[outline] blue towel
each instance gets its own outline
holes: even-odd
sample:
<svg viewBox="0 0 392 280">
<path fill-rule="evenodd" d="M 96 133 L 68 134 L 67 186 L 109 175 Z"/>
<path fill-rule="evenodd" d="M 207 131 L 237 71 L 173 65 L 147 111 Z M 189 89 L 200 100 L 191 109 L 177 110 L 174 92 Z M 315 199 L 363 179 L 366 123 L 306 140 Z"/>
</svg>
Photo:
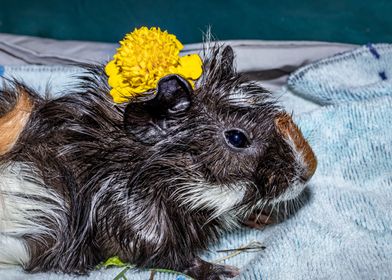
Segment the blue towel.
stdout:
<svg viewBox="0 0 392 280">
<path fill-rule="evenodd" d="M 270 228 L 261 234 L 265 239 L 267 248 L 246 265 L 240 279 L 392 279 L 392 133 L 390 126 L 392 119 L 392 45 L 370 45 L 311 64 L 300 69 L 290 76 L 288 86 L 295 93 L 323 104 L 332 104 L 298 116 L 297 121 L 314 149 L 319 161 L 318 169 L 310 184 L 309 189 L 311 194 L 309 202 L 291 219 L 281 224 Z"/>
<path fill-rule="evenodd" d="M 329 104 L 335 104 L 341 102 L 361 101 L 383 96 L 390 96 L 392 91 L 392 58 L 391 45 L 387 44 L 379 44 L 375 45 L 369 44 L 360 48 L 337 55 L 303 67 L 290 76 L 288 80 L 288 84 L 289 88 L 299 95 L 324 105 Z"/>
<path fill-rule="evenodd" d="M 370 45 L 306 66 L 292 74 L 288 83 L 289 90 L 308 99 L 324 105 L 312 111 L 297 115 L 296 120 L 311 144 L 318 158 L 318 168 L 308 187 L 310 195 L 309 200 L 294 216 L 282 223 L 268 227 L 262 230 L 241 229 L 222 237 L 219 244 L 214 245 L 202 257 L 214 261 L 226 257 L 228 253 L 216 253 L 218 249 L 236 248 L 257 242 L 266 246 L 265 250 L 241 253 L 220 262 L 241 267 L 241 274 L 238 279 L 388 279 L 392 276 L 392 132 L 390 126 L 392 122 L 392 46 L 385 45 Z M 102 279 L 113 279 L 123 268 L 93 271 L 89 278 Z M 72 279 L 65 275 L 49 273 L 29 275 L 29 279 Z M 126 279 L 149 279 L 150 271 L 137 272 L 130 270 L 125 273 Z M 182 276 L 160 272 L 155 274 L 154 279 L 186 279 Z M 2 275 L 24 279 L 25 275 L 19 269 Z"/>
</svg>

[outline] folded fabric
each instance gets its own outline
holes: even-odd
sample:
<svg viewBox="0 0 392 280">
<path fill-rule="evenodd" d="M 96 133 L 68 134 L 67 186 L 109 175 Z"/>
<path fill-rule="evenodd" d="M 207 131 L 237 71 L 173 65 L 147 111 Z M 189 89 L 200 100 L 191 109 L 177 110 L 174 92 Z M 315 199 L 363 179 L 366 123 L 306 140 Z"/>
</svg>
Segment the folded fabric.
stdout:
<svg viewBox="0 0 392 280">
<path fill-rule="evenodd" d="M 390 95 L 392 91 L 392 45 L 388 44 L 369 44 L 355 50 L 336 55 L 331 58 L 327 58 L 306 66 L 297 71 L 288 78 L 288 87 L 296 93 L 304 97 L 322 104 L 329 104 L 344 101 L 359 101 L 382 96 Z"/>
<path fill-rule="evenodd" d="M 237 69 L 242 72 L 246 72 L 253 79 L 258 80 L 262 80 L 265 87 L 276 89 L 285 84 L 288 74 L 299 67 L 307 63 L 344 51 L 351 50 L 357 45 L 325 42 L 299 41 L 272 41 L 250 40 L 232 40 L 230 41 L 219 42 L 231 45 L 234 49 L 237 58 L 236 63 Z M 81 63 L 106 63 L 111 59 L 119 44 L 81 41 L 66 41 L 20 35 L 6 34 L 0 33 L 0 65 L 7 65 L 35 64 L 46 65 L 67 65 Z M 184 45 L 183 55 L 202 52 L 203 44 L 200 43 Z"/>
</svg>

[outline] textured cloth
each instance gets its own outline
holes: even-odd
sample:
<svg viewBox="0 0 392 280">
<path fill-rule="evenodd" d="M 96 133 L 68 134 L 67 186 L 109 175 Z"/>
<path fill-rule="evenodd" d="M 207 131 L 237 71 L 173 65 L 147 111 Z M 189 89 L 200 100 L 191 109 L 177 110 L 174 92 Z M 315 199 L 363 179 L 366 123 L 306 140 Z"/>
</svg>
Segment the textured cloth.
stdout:
<svg viewBox="0 0 392 280">
<path fill-rule="evenodd" d="M 392 91 L 392 58 L 391 45 L 387 44 L 379 44 L 375 45 L 369 44 L 355 50 L 338 55 L 332 58 L 325 59 L 313 64 L 303 67 L 288 78 L 288 85 L 291 89 L 304 97 L 322 104 L 335 104 L 342 101 L 360 101 L 370 99 L 381 96 L 391 95 Z"/>
<path fill-rule="evenodd" d="M 316 172 L 308 187 L 309 199 L 293 217 L 279 224 L 267 227 L 263 230 L 242 229 L 226 235 L 203 256 L 207 259 L 216 260 L 226 256 L 230 253 L 215 253 L 219 249 L 237 248 L 256 241 L 267 247 L 263 251 L 244 252 L 224 261 L 224 263 L 241 267 L 240 279 L 390 279 L 392 272 L 392 218 L 390 214 L 392 209 L 392 133 L 389 126 L 392 121 L 392 91 L 384 91 L 384 87 L 392 86 L 387 74 L 392 72 L 392 63 L 384 62 L 392 53 L 391 45 L 371 45 L 354 51 L 329 58 L 300 69 L 290 77 L 288 90 L 282 93 L 281 100 L 293 93 L 292 91 L 326 106 L 309 105 L 312 111 L 295 115 L 296 119 L 317 155 L 319 164 Z M 113 279 L 123 268 L 93 271 L 88 278 L 95 279 Z M 26 275 L 19 269 L 0 270 L 0 279 L 27 279 Z M 73 277 L 60 274 L 47 273 L 30 275 L 28 279 L 73 279 Z M 129 271 L 124 274 L 129 279 L 149 279 L 150 271 Z M 185 277 L 167 273 L 156 273 L 154 279 L 183 279 Z M 300 106 L 302 99 L 298 98 L 295 105 Z M 345 90 L 337 91 L 342 86 Z M 380 89 L 380 94 L 374 89 Z"/>
<path fill-rule="evenodd" d="M 309 187 L 311 195 L 308 203 L 291 219 L 279 225 L 271 227 L 262 234 L 266 239 L 266 249 L 246 265 L 241 278 L 246 279 L 256 278 L 273 279 L 391 279 L 392 272 L 392 133 L 389 127 L 392 120 L 392 84 L 391 80 L 392 68 L 392 45 L 368 45 L 353 51 L 335 56 L 304 67 L 289 77 L 289 90 L 322 104 L 332 104 L 301 115 L 296 119 L 314 150 L 318 158 L 319 165 Z"/>
</svg>

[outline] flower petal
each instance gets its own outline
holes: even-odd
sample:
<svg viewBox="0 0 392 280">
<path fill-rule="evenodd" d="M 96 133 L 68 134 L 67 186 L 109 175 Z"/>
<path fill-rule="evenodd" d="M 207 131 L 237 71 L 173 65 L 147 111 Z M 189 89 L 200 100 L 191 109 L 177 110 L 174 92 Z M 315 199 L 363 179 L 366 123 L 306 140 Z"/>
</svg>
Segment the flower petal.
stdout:
<svg viewBox="0 0 392 280">
<path fill-rule="evenodd" d="M 199 55 L 197 54 L 193 54 L 191 55 L 187 55 L 180 58 L 180 64 L 178 68 L 178 73 L 186 78 L 190 78 L 190 79 L 194 80 L 198 79 L 201 75 L 202 73 L 202 61 Z"/>
</svg>

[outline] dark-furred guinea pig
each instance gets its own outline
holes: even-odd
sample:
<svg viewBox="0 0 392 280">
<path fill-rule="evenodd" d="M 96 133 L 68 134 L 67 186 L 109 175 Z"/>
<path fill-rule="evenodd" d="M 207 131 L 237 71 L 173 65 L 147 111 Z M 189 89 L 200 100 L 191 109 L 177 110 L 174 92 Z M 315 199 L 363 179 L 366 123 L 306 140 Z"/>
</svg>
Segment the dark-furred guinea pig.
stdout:
<svg viewBox="0 0 392 280">
<path fill-rule="evenodd" d="M 269 92 L 238 74 L 233 65 L 234 55 L 231 46 L 212 46 L 207 52 L 203 62 L 203 74 L 194 87 L 179 75 L 168 75 L 160 80 L 154 93 L 130 101 L 124 105 L 115 105 L 110 96 L 106 76 L 101 67 L 87 67 L 88 73 L 81 79 L 79 88 L 60 97 L 45 99 L 20 82 L 8 82 L 0 94 L 0 264 L 21 264 L 25 270 L 32 272 L 53 271 L 84 274 L 109 257 L 116 256 L 141 268 L 166 268 L 182 272 L 196 279 L 216 279 L 238 275 L 238 270 L 233 267 L 208 263 L 197 256 L 225 231 L 241 226 L 266 206 L 297 198 L 316 169 L 316 159 L 311 149 L 292 119 L 274 100 Z"/>
</svg>

